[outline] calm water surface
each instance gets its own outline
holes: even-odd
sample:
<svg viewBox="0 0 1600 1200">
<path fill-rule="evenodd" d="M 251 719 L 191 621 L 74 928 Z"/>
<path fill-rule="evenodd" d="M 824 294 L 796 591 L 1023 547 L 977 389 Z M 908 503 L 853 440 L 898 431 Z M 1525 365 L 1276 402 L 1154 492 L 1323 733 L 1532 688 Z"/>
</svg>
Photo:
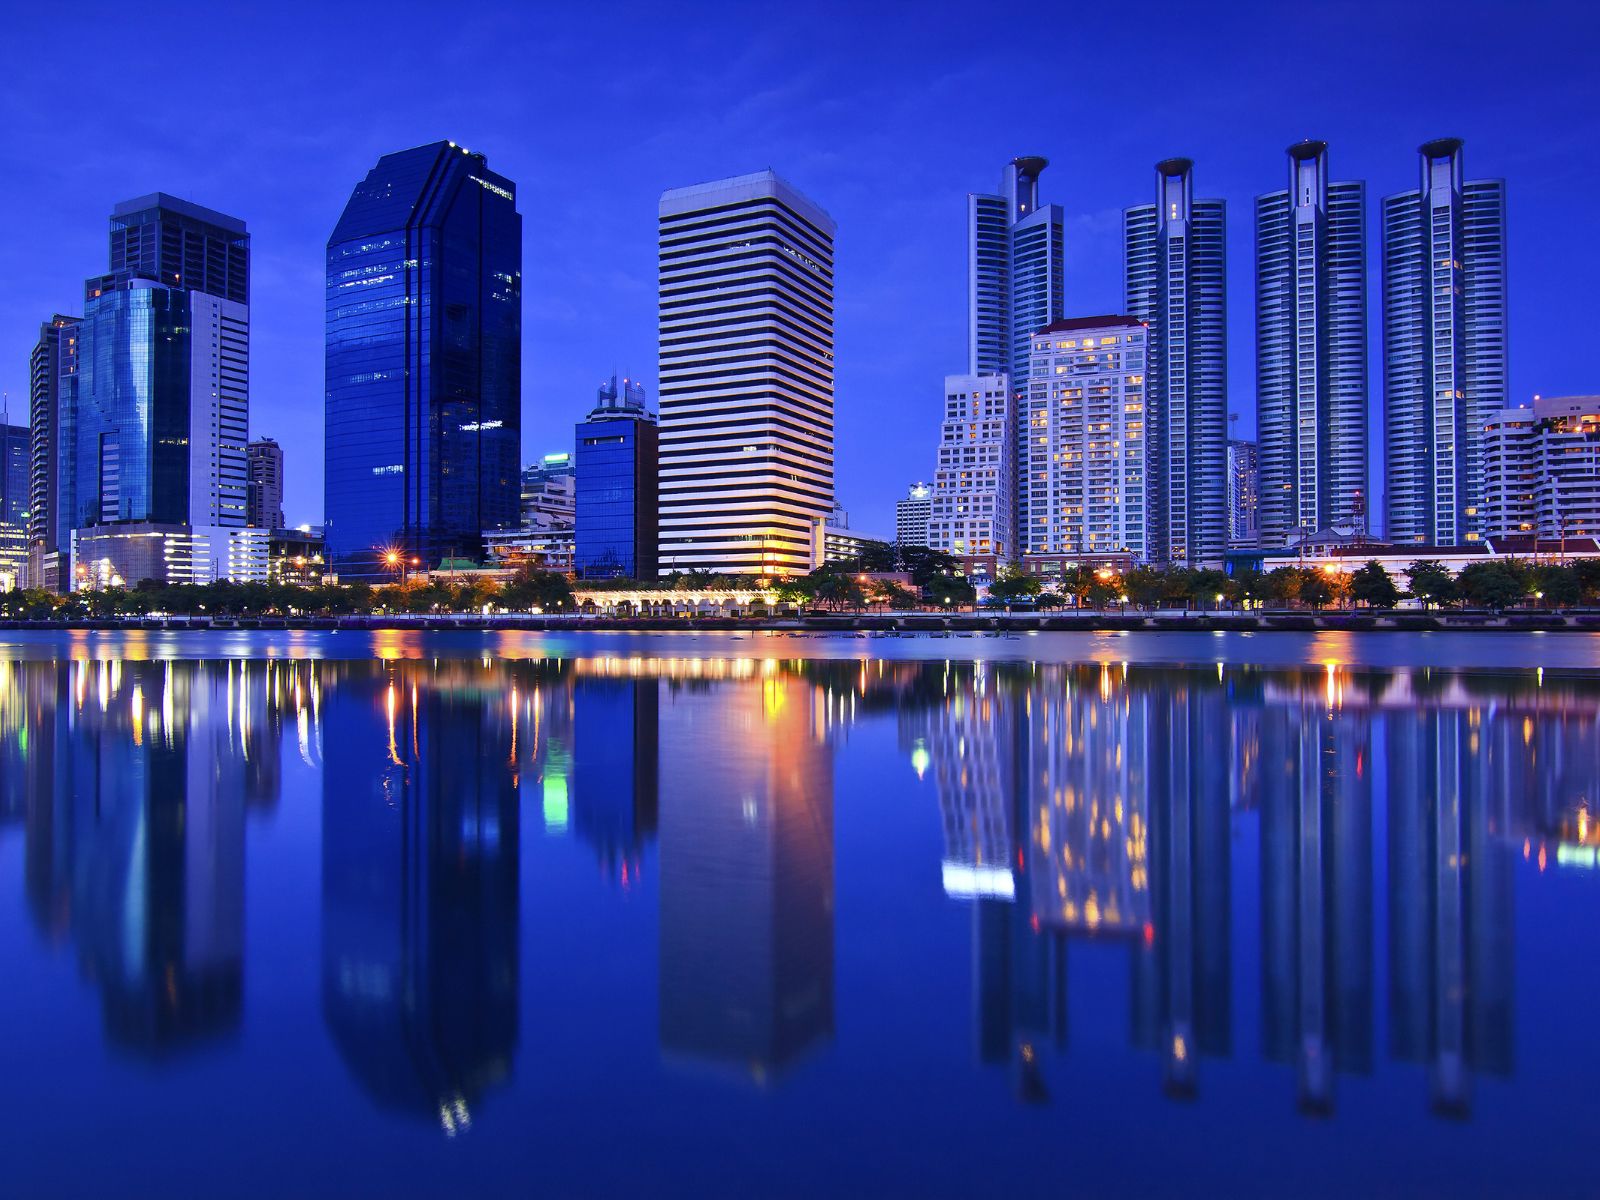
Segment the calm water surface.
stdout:
<svg viewBox="0 0 1600 1200">
<path fill-rule="evenodd" d="M 986 1195 L 1595 1195 L 1600 978 L 1600 639 L 1582 635 L 1044 635 L 1030 638 L 138 633 L 0 636 L 0 1071 L 10 1095 L 0 1133 L 5 1196 Z"/>
</svg>

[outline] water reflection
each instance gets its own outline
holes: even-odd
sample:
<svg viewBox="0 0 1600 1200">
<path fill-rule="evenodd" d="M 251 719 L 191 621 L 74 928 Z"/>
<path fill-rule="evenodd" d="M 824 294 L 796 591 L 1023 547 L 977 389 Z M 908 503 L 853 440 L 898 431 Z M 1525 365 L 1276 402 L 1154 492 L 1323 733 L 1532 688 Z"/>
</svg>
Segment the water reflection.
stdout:
<svg viewBox="0 0 1600 1200">
<path fill-rule="evenodd" d="M 806 679 L 773 675 L 752 686 L 724 691 L 693 685 L 672 688 L 661 710 L 662 779 L 660 846 L 660 1044 L 666 1058 L 745 1074 L 762 1083 L 832 1035 L 834 996 L 833 831 L 833 754 L 827 738 L 827 693 Z"/>
<path fill-rule="evenodd" d="M 1336 1110 L 1340 1079 L 1417 1063 L 1432 1113 L 1470 1117 L 1475 1079 L 1514 1069 L 1516 870 L 1593 865 L 1600 842 L 1591 814 L 1600 773 L 1600 683 L 1527 674 L 1014 664 L 615 658 L 515 662 L 406 655 L 363 662 L 0 661 L 0 819 L 24 833 L 22 897 L 42 937 L 73 949 L 114 1044 L 151 1056 L 216 1039 L 242 1023 L 246 826 L 281 807 L 286 755 L 320 778 L 322 1015 L 347 1072 L 376 1104 L 460 1134 L 512 1083 L 525 1004 L 521 888 L 527 838 L 566 838 L 600 869 L 600 888 L 638 892 L 659 904 L 657 1044 L 664 1062 L 771 1085 L 804 1061 L 834 1055 L 836 980 L 835 813 L 867 799 L 841 770 L 852 727 L 889 720 L 911 768 L 899 777 L 943 833 L 940 861 L 925 870 L 970 923 L 971 963 L 928 963 L 933 948 L 911 942 L 881 948 L 891 970 L 970 971 L 973 1057 L 1009 1075 L 1019 1100 L 1046 1104 L 1062 1089 L 1074 955 L 1084 947 L 1125 960 L 1127 1034 L 1158 1095 L 1200 1100 L 1211 1063 L 1258 1056 L 1284 1084 L 1285 1102 L 1312 1116 Z"/>
<path fill-rule="evenodd" d="M 375 673 L 364 664 L 326 667 L 321 724 L 326 743 L 340 747 L 324 767 L 322 805 L 323 904 L 322 993 L 326 1023 L 351 1071 L 377 1103 L 435 1118 L 449 1135 L 470 1126 L 478 1099 L 508 1075 L 517 1038 L 519 803 L 516 783 L 515 700 L 506 700 L 497 681 L 463 667 L 441 670 L 403 662 Z"/>
<path fill-rule="evenodd" d="M 240 1022 L 244 951 L 245 820 L 247 807 L 275 804 L 277 743 L 266 735 L 277 715 L 269 673 L 257 664 L 224 664 L 213 670 L 180 663 L 42 663 L 0 680 L 0 779 L 5 779 L 5 812 L 25 824 L 24 886 L 29 910 L 45 938 L 73 946 L 83 974 L 100 993 L 106 1033 L 114 1045 L 145 1055 L 159 1055 L 233 1030 Z"/>
</svg>

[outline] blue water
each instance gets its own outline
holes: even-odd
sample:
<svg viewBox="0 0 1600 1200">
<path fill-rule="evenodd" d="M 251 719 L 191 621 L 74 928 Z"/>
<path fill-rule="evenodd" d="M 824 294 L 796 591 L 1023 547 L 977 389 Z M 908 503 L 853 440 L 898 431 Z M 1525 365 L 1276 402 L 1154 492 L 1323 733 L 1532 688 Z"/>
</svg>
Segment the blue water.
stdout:
<svg viewBox="0 0 1600 1200">
<path fill-rule="evenodd" d="M 0 1073 L 10 1091 L 0 1135 L 5 1196 L 912 1195 L 1426 1195 L 1593 1195 L 1600 882 L 1600 640 L 1586 635 L 1050 635 L 961 639 L 674 634 L 0 634 Z"/>
</svg>

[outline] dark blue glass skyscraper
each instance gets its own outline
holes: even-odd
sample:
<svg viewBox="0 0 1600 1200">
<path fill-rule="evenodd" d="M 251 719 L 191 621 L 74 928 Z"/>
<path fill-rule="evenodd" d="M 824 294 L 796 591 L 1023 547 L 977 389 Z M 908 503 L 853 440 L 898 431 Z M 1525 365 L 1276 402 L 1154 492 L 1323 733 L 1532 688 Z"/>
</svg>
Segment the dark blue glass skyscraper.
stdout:
<svg viewBox="0 0 1600 1200">
<path fill-rule="evenodd" d="M 445 557 L 478 557 L 484 530 L 515 528 L 519 512 L 521 277 L 521 223 L 512 182 L 488 170 L 485 157 L 445 141 L 384 156 L 354 192 L 327 246 L 325 509 L 327 547 L 332 569 L 345 579 L 382 579 L 392 550 L 434 566 Z"/>
<path fill-rule="evenodd" d="M 658 489 L 659 440 L 657 426 L 646 408 L 643 385 L 614 378 L 599 389 L 599 405 L 576 428 L 576 480 L 574 536 L 574 570 L 582 578 L 653 578 L 657 575 L 659 510 Z"/>
</svg>

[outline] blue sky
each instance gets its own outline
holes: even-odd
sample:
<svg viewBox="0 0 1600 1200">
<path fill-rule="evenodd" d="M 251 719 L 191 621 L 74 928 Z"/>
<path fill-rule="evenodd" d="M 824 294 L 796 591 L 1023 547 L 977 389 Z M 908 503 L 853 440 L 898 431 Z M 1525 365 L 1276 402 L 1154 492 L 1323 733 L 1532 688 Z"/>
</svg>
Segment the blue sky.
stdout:
<svg viewBox="0 0 1600 1200">
<path fill-rule="evenodd" d="M 886 533 L 905 482 L 931 475 L 942 375 L 965 367 L 963 205 L 967 191 L 994 189 L 1003 162 L 1022 152 L 1049 156 L 1043 196 L 1067 210 L 1069 314 L 1114 312 L 1121 308 L 1119 210 L 1150 197 L 1154 161 L 1175 154 L 1195 159 L 1198 193 L 1229 201 L 1230 405 L 1254 424 L 1251 197 L 1284 184 L 1283 147 L 1304 136 L 1328 140 L 1335 177 L 1367 179 L 1370 201 L 1416 184 L 1416 144 L 1444 134 L 1466 138 L 1467 175 L 1509 180 L 1513 397 L 1600 391 L 1595 331 L 1600 324 L 1596 253 L 1588 197 L 1600 196 L 1600 93 L 1591 74 L 1600 13 L 1582 3 L 1046 4 L 998 9 L 968 3 L 453 5 L 403 3 L 139 8 L 81 3 L 65 14 L 36 5 L 0 18 L 8 51 L 0 83 L 0 374 L 15 421 L 25 410 L 27 352 L 51 311 L 80 311 L 82 278 L 105 269 L 107 218 L 114 202 L 161 189 L 246 219 L 254 250 L 252 429 L 287 444 L 291 522 L 321 518 L 323 245 L 351 189 L 382 153 L 446 137 L 481 152 L 516 183 L 525 224 L 524 457 L 566 447 L 600 380 L 619 368 L 654 383 L 654 204 L 664 188 L 773 166 L 837 218 L 837 466 L 839 495 L 859 529 Z"/>
</svg>

